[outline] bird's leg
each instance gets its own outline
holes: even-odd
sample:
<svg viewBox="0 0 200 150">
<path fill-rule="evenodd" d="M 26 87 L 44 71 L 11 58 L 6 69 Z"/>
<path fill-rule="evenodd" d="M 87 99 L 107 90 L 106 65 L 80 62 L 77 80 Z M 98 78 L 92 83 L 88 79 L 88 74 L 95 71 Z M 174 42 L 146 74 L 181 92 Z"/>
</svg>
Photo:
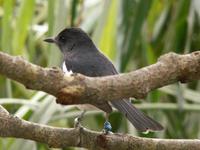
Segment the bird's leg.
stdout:
<svg viewBox="0 0 200 150">
<path fill-rule="evenodd" d="M 86 112 L 86 110 L 83 110 L 81 114 L 77 117 L 74 119 L 74 127 L 76 128 L 81 127 L 81 120 L 82 120 L 84 115 Z"/>
<path fill-rule="evenodd" d="M 109 121 L 108 122 L 109 118 L 109 114 L 107 112 L 105 115 L 106 120 L 104 124 L 103 132 L 106 134 L 111 133 L 112 127 Z"/>
</svg>

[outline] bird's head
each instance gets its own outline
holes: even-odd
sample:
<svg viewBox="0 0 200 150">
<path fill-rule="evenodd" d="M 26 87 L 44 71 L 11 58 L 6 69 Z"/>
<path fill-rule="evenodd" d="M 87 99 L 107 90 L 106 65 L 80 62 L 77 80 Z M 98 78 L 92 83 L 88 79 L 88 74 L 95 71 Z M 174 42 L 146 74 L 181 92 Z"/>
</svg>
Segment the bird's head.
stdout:
<svg viewBox="0 0 200 150">
<path fill-rule="evenodd" d="M 60 49 L 63 53 L 71 51 L 78 47 L 81 47 L 89 45 L 92 43 L 93 43 L 89 36 L 81 29 L 79 28 L 66 28 L 63 30 L 55 37 L 48 38 L 44 40 L 45 42 L 52 43 L 56 44 Z"/>
</svg>

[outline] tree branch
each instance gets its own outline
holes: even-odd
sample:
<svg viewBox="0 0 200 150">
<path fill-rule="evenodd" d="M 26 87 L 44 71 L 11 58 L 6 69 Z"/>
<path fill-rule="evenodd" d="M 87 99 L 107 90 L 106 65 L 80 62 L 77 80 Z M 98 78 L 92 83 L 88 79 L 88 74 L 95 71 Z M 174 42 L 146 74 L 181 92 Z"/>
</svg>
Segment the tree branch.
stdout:
<svg viewBox="0 0 200 150">
<path fill-rule="evenodd" d="M 180 150 L 187 150 L 191 149 L 195 150 L 199 149 L 200 145 L 200 140 L 188 140 L 180 139 L 182 140 L 172 139 L 155 139 L 135 137 L 127 135 L 121 134 L 112 134 L 106 135 L 99 132 L 92 131 L 84 128 L 69 128 L 71 129 L 63 128 L 59 128 L 47 126 L 29 122 L 18 118 L 18 117 L 10 115 L 1 105 L 0 108 L 0 137 L 13 137 L 33 140 L 39 142 L 44 143 L 51 147 L 58 148 L 64 148 L 70 146 L 77 147 L 81 147 L 98 150 L 103 149 L 110 149 L 121 150 L 126 149 L 149 150 L 175 150 L 173 149 Z"/>
<path fill-rule="evenodd" d="M 68 76 L 64 75 L 60 69 L 55 67 L 51 68 L 43 68 L 30 63 L 26 61 L 21 57 L 14 57 L 4 53 L 0 51 L 0 74 L 24 84 L 27 88 L 35 90 L 40 90 L 48 93 L 53 95 L 58 98 L 56 102 L 63 104 L 79 104 L 88 103 L 92 104 L 96 103 L 100 101 L 104 101 L 119 100 L 119 99 L 132 97 L 139 98 L 144 98 L 148 92 L 157 88 L 180 81 L 181 82 L 187 82 L 200 79 L 200 51 L 197 51 L 190 54 L 183 55 L 179 55 L 174 53 L 169 53 L 164 55 L 160 57 L 157 63 L 132 72 L 118 75 L 103 77 L 99 77 L 93 78 L 84 76 L 80 74 L 76 74 L 72 76 Z"/>
</svg>

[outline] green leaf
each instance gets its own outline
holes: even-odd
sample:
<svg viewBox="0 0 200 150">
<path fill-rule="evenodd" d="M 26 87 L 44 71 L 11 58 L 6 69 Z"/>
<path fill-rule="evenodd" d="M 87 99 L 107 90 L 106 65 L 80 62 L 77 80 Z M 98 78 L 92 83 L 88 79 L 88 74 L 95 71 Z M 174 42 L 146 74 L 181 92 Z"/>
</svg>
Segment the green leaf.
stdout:
<svg viewBox="0 0 200 150">
<path fill-rule="evenodd" d="M 104 25 L 100 40 L 100 48 L 103 52 L 105 54 L 110 58 L 113 59 L 115 58 L 116 50 L 116 44 L 117 36 L 116 32 L 117 18 L 117 13 L 118 5 L 119 1 L 112 1 L 112 3 L 109 10 L 106 20 L 105 24 Z"/>
<path fill-rule="evenodd" d="M 75 24 L 75 22 L 77 15 L 77 9 L 79 2 L 79 0 L 72 0 L 71 3 L 71 23 L 70 21 L 72 28 Z"/>
<path fill-rule="evenodd" d="M 14 1 L 12 0 L 4 0 L 3 4 L 4 14 L 2 20 L 2 26 L 1 43 L 1 49 L 4 51 L 9 53 L 11 50 L 11 44 L 7 44 L 11 42 L 8 41 L 12 41 L 11 34 L 12 36 L 12 30 L 11 26 L 12 22 L 13 17 L 12 19 L 13 9 Z"/>
<path fill-rule="evenodd" d="M 128 29 L 128 34 L 126 38 L 126 40 L 124 44 L 123 51 L 121 58 L 120 70 L 123 72 L 125 70 L 134 50 L 134 48 L 138 39 L 140 35 L 143 24 L 144 23 L 147 16 L 148 16 L 148 12 L 151 6 L 152 0 L 147 0 L 149 1 L 144 0 L 140 0 L 137 5 L 135 15 L 134 21 L 130 27 Z"/>
<path fill-rule="evenodd" d="M 19 12 L 16 22 L 15 31 L 13 34 L 13 43 L 12 41 L 13 53 L 15 55 L 19 54 L 23 55 L 25 51 L 24 52 L 25 43 L 28 33 L 31 23 L 34 12 L 35 4 L 35 0 L 23 0 L 20 5 Z"/>
<path fill-rule="evenodd" d="M 50 8 L 49 8 L 48 12 L 49 12 L 48 20 L 49 26 L 49 31 L 48 35 L 51 36 L 56 36 L 56 34 L 57 34 L 66 27 L 67 21 L 67 4 L 65 0 L 53 1 L 55 0 L 50 0 L 49 3 Z M 61 58 L 61 54 L 60 52 L 56 46 L 51 44 L 52 45 L 49 45 L 48 53 L 47 57 L 49 58 L 48 66 L 53 66 L 58 65 L 62 62 L 60 62 Z"/>
</svg>

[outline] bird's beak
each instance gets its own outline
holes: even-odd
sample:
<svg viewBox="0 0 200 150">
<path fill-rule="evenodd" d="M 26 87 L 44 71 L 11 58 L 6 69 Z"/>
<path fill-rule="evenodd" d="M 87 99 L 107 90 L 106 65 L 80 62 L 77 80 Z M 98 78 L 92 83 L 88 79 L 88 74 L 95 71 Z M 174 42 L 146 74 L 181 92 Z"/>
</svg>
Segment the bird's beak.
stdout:
<svg viewBox="0 0 200 150">
<path fill-rule="evenodd" d="M 56 41 L 54 37 L 52 37 L 44 39 L 45 42 L 52 43 L 56 43 Z"/>
</svg>

